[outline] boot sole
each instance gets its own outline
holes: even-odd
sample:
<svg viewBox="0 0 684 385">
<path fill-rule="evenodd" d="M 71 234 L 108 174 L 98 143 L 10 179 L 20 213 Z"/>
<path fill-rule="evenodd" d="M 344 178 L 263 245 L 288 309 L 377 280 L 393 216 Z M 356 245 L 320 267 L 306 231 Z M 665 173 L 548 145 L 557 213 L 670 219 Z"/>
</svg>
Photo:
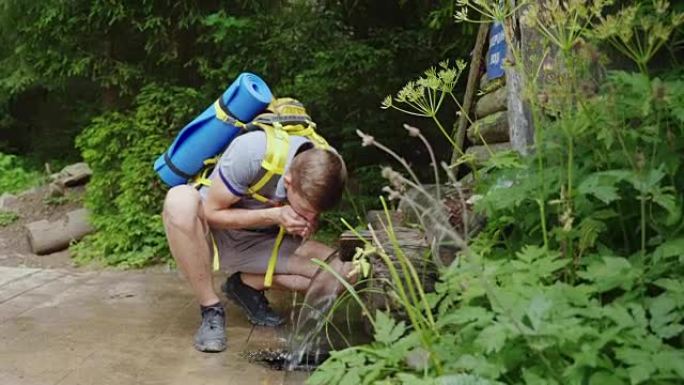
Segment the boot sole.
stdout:
<svg viewBox="0 0 684 385">
<path fill-rule="evenodd" d="M 226 297 L 228 299 L 235 304 L 243 309 L 247 318 L 251 324 L 256 326 L 273 327 L 282 326 L 285 322 L 284 318 L 281 322 L 272 324 L 263 321 L 255 317 L 250 310 L 239 297 L 235 296 L 232 292 L 228 291 L 224 282 L 221 287 L 222 291 Z"/>
<path fill-rule="evenodd" d="M 215 348 L 211 347 L 201 346 L 195 343 L 194 345 L 193 343 L 194 348 L 199 351 L 205 353 L 219 353 L 225 351 L 227 348 L 227 344 L 224 344 L 223 347 Z"/>
</svg>

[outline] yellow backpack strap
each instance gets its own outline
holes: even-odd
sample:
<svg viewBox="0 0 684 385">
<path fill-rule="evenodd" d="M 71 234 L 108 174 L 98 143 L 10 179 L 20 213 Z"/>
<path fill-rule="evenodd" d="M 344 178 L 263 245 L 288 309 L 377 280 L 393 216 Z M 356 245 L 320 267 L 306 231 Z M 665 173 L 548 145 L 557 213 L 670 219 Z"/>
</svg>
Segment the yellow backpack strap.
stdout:
<svg viewBox="0 0 684 385">
<path fill-rule="evenodd" d="M 213 271 L 218 271 L 220 268 L 220 255 L 218 250 L 218 246 L 215 239 L 213 235 L 213 233 L 209 232 L 210 242 L 211 240 L 213 254 L 212 263 L 212 267 Z"/>
<path fill-rule="evenodd" d="M 279 250 L 286 232 L 284 227 L 280 225 L 279 231 L 276 237 L 273 249 L 272 250 L 267 267 L 267 270 L 265 274 L 264 283 L 265 288 L 269 288 L 272 286 L 273 276 L 275 272 Z"/>
<path fill-rule="evenodd" d="M 297 100 L 292 98 L 276 98 L 271 102 L 267 108 L 267 110 L 278 115 L 282 116 L 286 116 L 290 115 L 295 116 L 305 116 L 309 120 L 311 119 L 308 114 L 303 104 Z"/>
<path fill-rule="evenodd" d="M 209 177 L 213 169 L 216 165 L 220 156 L 209 158 L 204 161 L 204 168 L 189 182 L 194 188 L 199 189 L 203 186 L 209 187 L 212 183 Z"/>
<path fill-rule="evenodd" d="M 257 122 L 254 124 L 263 130 L 266 135 L 267 142 L 265 155 L 261 165 L 265 172 L 263 176 L 258 181 L 248 188 L 248 194 L 258 201 L 268 203 L 268 199 L 258 192 L 276 175 L 283 175 L 285 170 L 290 144 L 290 137 L 277 122 L 274 126 Z"/>
<path fill-rule="evenodd" d="M 228 124 L 230 124 L 236 127 L 243 128 L 245 127 L 245 123 L 242 122 L 233 117 L 224 102 L 221 96 L 215 101 L 214 106 L 215 114 L 216 118 Z"/>
</svg>

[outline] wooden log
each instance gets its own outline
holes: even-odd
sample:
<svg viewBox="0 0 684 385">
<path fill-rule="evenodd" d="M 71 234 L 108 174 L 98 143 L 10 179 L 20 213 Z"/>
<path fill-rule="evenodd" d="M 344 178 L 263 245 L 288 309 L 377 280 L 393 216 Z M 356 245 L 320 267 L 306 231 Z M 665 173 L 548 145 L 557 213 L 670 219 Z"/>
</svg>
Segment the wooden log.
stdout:
<svg viewBox="0 0 684 385">
<path fill-rule="evenodd" d="M 94 231 L 88 220 L 88 213 L 86 209 L 80 209 L 67 213 L 63 219 L 51 222 L 47 220 L 43 220 L 27 224 L 25 227 L 28 232 L 28 237 L 31 248 L 34 253 L 40 255 L 62 250 L 68 247 L 72 241 L 77 241 L 81 239 L 86 235 Z"/>
<path fill-rule="evenodd" d="M 491 157 L 490 151 L 494 153 L 501 151 L 511 150 L 513 148 L 510 142 L 500 143 L 485 145 L 473 146 L 469 147 L 466 153 L 474 155 L 476 164 L 482 164 Z"/>
<path fill-rule="evenodd" d="M 478 119 L 506 109 L 507 105 L 507 90 L 502 87 L 488 94 L 482 96 L 478 101 L 475 108 L 475 114 Z"/>
<path fill-rule="evenodd" d="M 476 121 L 468 130 L 468 137 L 471 142 L 477 144 L 485 144 L 503 143 L 509 141 L 509 126 L 508 117 L 506 111 L 500 111 Z"/>
</svg>

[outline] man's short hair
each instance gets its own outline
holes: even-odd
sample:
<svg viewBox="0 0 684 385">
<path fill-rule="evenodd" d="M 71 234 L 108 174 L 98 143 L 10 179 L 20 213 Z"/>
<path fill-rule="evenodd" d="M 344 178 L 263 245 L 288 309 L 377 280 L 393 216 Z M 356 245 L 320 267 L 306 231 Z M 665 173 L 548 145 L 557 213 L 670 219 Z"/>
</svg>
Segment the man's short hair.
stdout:
<svg viewBox="0 0 684 385">
<path fill-rule="evenodd" d="M 306 200 L 315 209 L 319 211 L 329 210 L 340 202 L 347 179 L 347 171 L 343 158 L 333 151 L 314 148 L 302 152 L 295 157 L 289 171 L 291 176 L 292 188 Z"/>
</svg>

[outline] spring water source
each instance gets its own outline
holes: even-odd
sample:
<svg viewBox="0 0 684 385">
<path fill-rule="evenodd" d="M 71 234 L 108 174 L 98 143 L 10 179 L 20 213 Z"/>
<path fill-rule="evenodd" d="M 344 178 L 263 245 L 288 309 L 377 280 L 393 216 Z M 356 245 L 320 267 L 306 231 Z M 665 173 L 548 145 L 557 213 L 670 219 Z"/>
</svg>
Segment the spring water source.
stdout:
<svg viewBox="0 0 684 385">
<path fill-rule="evenodd" d="M 327 349 L 323 347 L 323 335 L 322 330 L 328 320 L 329 311 L 343 287 L 339 281 L 330 273 L 324 269 L 320 268 L 312 278 L 311 283 L 297 312 L 297 307 L 293 307 L 292 331 L 289 338 L 287 352 L 285 356 L 284 369 L 288 371 L 299 370 L 311 370 L 328 357 Z M 334 253 L 326 259 L 326 263 L 333 267 L 340 267 L 342 263 L 339 259 L 338 254 Z"/>
</svg>

